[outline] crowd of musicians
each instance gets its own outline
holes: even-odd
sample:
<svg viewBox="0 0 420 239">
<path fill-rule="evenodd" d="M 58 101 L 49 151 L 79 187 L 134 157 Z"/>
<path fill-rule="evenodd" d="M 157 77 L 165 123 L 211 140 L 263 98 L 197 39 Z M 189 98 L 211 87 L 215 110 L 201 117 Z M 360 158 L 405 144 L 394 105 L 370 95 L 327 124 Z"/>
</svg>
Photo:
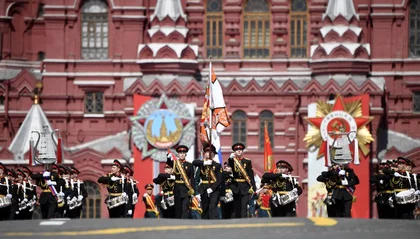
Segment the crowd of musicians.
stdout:
<svg viewBox="0 0 420 239">
<path fill-rule="evenodd" d="M 191 162 L 185 161 L 189 148 L 181 144 L 176 149 L 177 154 L 168 153 L 164 171 L 144 187 L 144 195 L 139 195 L 138 182 L 133 179 L 134 172 L 129 165 L 124 165 L 115 159 L 109 173 L 99 178 L 98 183 L 102 184 L 108 189 L 108 195 L 105 200 L 110 218 L 128 218 L 133 217 L 139 197 L 146 207 L 144 218 L 222 219 L 254 217 L 296 217 L 296 207 L 302 191 L 296 176 L 292 176 L 293 168 L 288 162 L 281 160 L 276 163 L 276 169 L 263 173 L 259 189 L 256 184 L 251 160 L 243 156 L 245 146 L 241 143 L 232 144 L 232 152 L 228 160 L 222 165 L 213 160 L 217 152 L 213 145 L 204 145 L 202 158 Z M 35 204 L 39 203 L 43 218 L 80 218 L 84 200 L 88 196 L 82 181 L 78 180 L 79 171 L 74 167 L 53 164 L 50 170 L 39 173 L 32 173 L 30 169 L 24 166 L 15 171 L 0 163 L 0 196 L 2 200 L 0 210 L 0 220 L 31 219 Z M 416 217 L 420 196 L 420 177 L 410 171 L 416 166 L 408 158 L 400 157 L 395 160 L 381 162 L 377 173 L 373 175 L 370 181 L 377 191 L 375 198 L 379 218 L 412 219 Z M 359 179 L 353 170 L 346 165 L 333 164 L 316 179 L 325 184 L 328 194 L 324 202 L 326 206 L 329 217 L 351 217 L 351 208 L 356 199 L 354 195 Z M 38 186 L 42 191 L 38 198 L 36 191 Z M 155 188 L 159 188 L 160 193 L 154 194 Z"/>
<path fill-rule="evenodd" d="M 203 158 L 192 162 L 185 161 L 189 148 L 181 144 L 176 149 L 177 155 L 168 154 L 164 172 L 153 179 L 153 184 L 145 184 L 145 192 L 141 197 L 146 207 L 145 218 L 172 218 L 195 219 L 221 219 L 255 217 L 275 217 L 296 216 L 296 205 L 302 190 L 296 178 L 291 175 L 293 168 L 288 162 L 282 160 L 277 163 L 276 169 L 263 175 L 261 182 L 261 187 L 257 189 L 251 160 L 244 157 L 243 152 L 245 146 L 241 143 L 237 143 L 232 146 L 233 152 L 226 163 L 221 165 L 213 160 L 217 153 L 214 146 L 207 145 L 203 147 Z M 138 197 L 139 189 L 130 180 L 133 173 L 131 169 L 124 168 L 119 161 L 115 160 L 110 173 L 99 178 L 98 182 L 106 185 L 109 195 L 106 200 L 110 217 L 115 218 L 132 217 Z M 155 186 L 159 188 L 159 194 L 153 194 Z"/>
<path fill-rule="evenodd" d="M 83 204 L 83 199 L 88 196 L 82 181 L 78 180 L 79 171 L 74 167 L 69 167 L 62 165 L 53 164 L 50 170 L 42 173 L 33 173 L 28 167 L 24 166 L 15 170 L 9 169 L 0 162 L 0 220 L 19 220 L 32 219 L 33 212 L 36 204 L 39 203 L 43 219 L 50 218 L 59 218 L 63 217 L 70 218 L 80 218 Z M 38 199 L 37 190 L 37 186 L 42 190 Z"/>
</svg>

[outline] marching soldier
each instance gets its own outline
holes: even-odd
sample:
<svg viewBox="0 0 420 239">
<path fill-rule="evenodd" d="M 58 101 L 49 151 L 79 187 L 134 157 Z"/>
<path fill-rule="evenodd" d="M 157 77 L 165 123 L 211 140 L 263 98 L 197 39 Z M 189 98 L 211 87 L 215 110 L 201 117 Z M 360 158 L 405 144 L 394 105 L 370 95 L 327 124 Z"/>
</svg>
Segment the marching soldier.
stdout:
<svg viewBox="0 0 420 239">
<path fill-rule="evenodd" d="M 153 182 L 161 186 L 162 193 L 161 204 L 162 214 L 163 218 L 175 218 L 175 208 L 174 193 L 175 179 L 175 175 L 173 175 L 173 169 L 170 165 L 166 164 L 164 169 L 165 173 L 160 173 L 157 177 L 153 179 Z"/>
<path fill-rule="evenodd" d="M 217 207 L 219 200 L 220 187 L 222 179 L 222 174 L 221 165 L 213 161 L 214 156 L 217 152 L 214 146 L 207 145 L 203 147 L 204 155 L 203 161 L 201 160 L 194 160 L 193 165 L 200 168 L 200 172 L 201 184 L 197 192 L 200 194 L 195 197 L 201 202 L 202 214 L 202 219 L 218 219 L 218 211 Z"/>
<path fill-rule="evenodd" d="M 377 206 L 378 218 L 383 219 L 390 219 L 395 218 L 393 204 L 394 203 L 390 204 L 390 198 L 393 203 L 394 192 L 393 188 L 391 184 L 389 175 L 384 174 L 383 170 L 388 168 L 390 166 L 386 160 L 382 160 L 379 166 L 378 173 L 375 173 L 371 178 L 369 182 L 375 186 L 377 193 L 374 200 Z"/>
<path fill-rule="evenodd" d="M 32 218 L 34 207 L 36 203 L 37 199 L 36 185 L 32 184 L 32 172 L 28 167 L 24 166 L 21 170 L 19 169 L 23 174 L 23 181 L 22 185 L 23 189 L 23 198 L 26 199 L 26 207 L 25 209 L 20 211 L 19 215 L 19 219 L 27 220 Z"/>
<path fill-rule="evenodd" d="M 333 198 L 336 204 L 337 213 L 337 217 L 346 217 L 351 218 L 351 210 L 352 204 L 357 199 L 353 195 L 355 190 L 355 186 L 359 184 L 359 179 L 352 169 L 347 166 L 349 165 L 333 165 L 332 175 L 336 178 L 337 183 L 336 188 L 333 192 L 332 198 Z"/>
<path fill-rule="evenodd" d="M 110 218 L 124 218 L 126 214 L 126 204 L 128 200 L 126 191 L 127 187 L 126 178 L 121 174 L 122 166 L 118 160 L 114 160 L 113 164 L 111 168 L 111 173 L 102 176 L 98 179 L 98 183 L 104 184 L 107 188 L 109 194 L 105 202 L 107 203 L 109 215 Z"/>
<path fill-rule="evenodd" d="M 293 172 L 293 167 L 287 161 L 281 160 L 276 163 L 276 168 L 273 173 L 264 173 L 263 178 L 264 182 L 272 182 L 273 192 L 275 195 L 272 199 L 272 206 L 271 208 L 273 217 L 296 217 L 296 203 L 297 197 L 293 199 L 291 196 L 289 201 L 282 201 L 282 195 L 291 194 L 293 190 L 298 196 L 302 194 L 302 190 L 298 183 L 294 178 L 289 175 Z"/>
<path fill-rule="evenodd" d="M 145 186 L 146 192 L 143 196 L 143 202 L 144 202 L 146 207 L 146 211 L 144 217 L 147 218 L 159 218 L 159 213 L 155 204 L 155 197 L 153 194 L 153 188 L 154 188 L 153 184 L 148 184 Z"/>
<path fill-rule="evenodd" d="M 12 203 L 10 209 L 9 216 L 9 220 L 15 220 L 16 218 L 17 214 L 19 214 L 19 209 L 18 205 L 19 203 L 18 198 L 19 200 L 18 189 L 18 177 L 16 173 L 13 169 L 8 169 L 7 172 L 7 176 L 10 183 L 10 193 L 12 196 Z"/>
<path fill-rule="evenodd" d="M 231 167 L 233 171 L 233 181 L 231 185 L 232 192 L 233 192 L 235 208 L 235 218 L 247 218 L 247 209 L 249 202 L 250 196 L 252 196 L 256 190 L 256 187 L 254 178 L 254 174 L 251 160 L 243 157 L 243 150 L 245 149 L 245 145 L 241 143 L 236 143 L 232 145 L 233 154 L 232 152 L 228 160 L 229 167 Z"/>
<path fill-rule="evenodd" d="M 139 183 L 133 179 L 134 172 L 130 166 L 125 164 L 124 169 L 127 180 L 128 199 L 127 208 L 127 213 L 126 213 L 128 218 L 133 218 L 135 207 L 138 201 L 138 197 L 139 191 L 137 185 L 135 184 Z"/>
<path fill-rule="evenodd" d="M 11 191 L 11 184 L 7 176 L 7 168 L 0 161 L 0 198 L 2 198 L 4 204 L 0 206 L 0 221 L 7 220 L 9 219 L 10 210 L 11 206 L 12 194 L 10 193 Z"/>
<path fill-rule="evenodd" d="M 67 207 L 66 198 L 70 196 L 72 196 L 72 191 L 70 187 L 69 180 L 69 173 L 64 165 L 56 165 L 58 169 L 57 188 L 59 190 L 58 195 L 57 205 L 55 217 L 58 218 L 63 218 L 67 211 Z M 54 167 L 55 163 L 53 166 Z"/>
<path fill-rule="evenodd" d="M 176 161 L 172 158 L 172 154 L 168 154 L 167 160 L 167 164 L 172 167 L 176 178 L 175 183 L 174 189 L 175 209 L 175 218 L 182 218 L 186 219 L 189 218 L 189 213 L 188 213 L 190 201 L 190 197 L 194 195 L 195 191 L 194 170 L 193 165 L 185 160 L 189 148 L 184 145 L 180 145 L 175 149 L 179 157 Z"/>
<path fill-rule="evenodd" d="M 231 186 L 233 179 L 232 168 L 230 167 L 229 166 L 227 162 L 224 163 L 223 174 L 223 178 L 224 180 L 221 186 L 221 204 L 222 218 L 225 219 L 231 219 L 233 215 L 234 211 L 234 207 L 233 194 L 231 187 Z"/>
<path fill-rule="evenodd" d="M 54 171 L 45 170 L 43 173 L 39 173 L 33 174 L 32 178 L 36 181 L 36 185 L 40 187 L 42 191 L 39 198 L 39 203 L 41 207 L 42 219 L 47 219 L 54 218 L 57 205 L 57 199 L 58 193 L 56 189 L 58 176 L 56 170 Z"/>
<path fill-rule="evenodd" d="M 397 163 L 398 170 L 396 173 L 392 170 L 384 170 L 384 173 L 391 177 L 391 186 L 393 187 L 397 197 L 398 197 L 398 193 L 402 192 L 407 191 L 413 188 L 414 189 L 416 185 L 413 184 L 414 180 L 413 175 L 407 171 L 408 166 L 414 167 L 415 166 L 413 162 L 407 158 L 403 157 L 397 157 L 398 162 Z M 415 202 L 408 202 L 400 203 L 396 197 L 396 201 L 394 202 L 394 206 L 396 210 L 396 219 L 414 219 L 413 211 L 415 210 Z"/>
<path fill-rule="evenodd" d="M 317 177 L 317 181 L 325 184 L 327 192 L 327 196 L 324 201 L 325 206 L 326 205 L 327 209 L 327 213 L 329 218 L 337 217 L 337 211 L 335 201 L 332 197 L 334 191 L 336 187 L 337 182 L 337 178 L 332 174 L 332 167 L 329 167 L 329 170 L 323 172 Z"/>
<path fill-rule="evenodd" d="M 67 197 L 68 201 L 72 206 L 68 208 L 67 216 L 72 219 L 80 218 L 83 207 L 83 199 L 86 199 L 88 195 L 87 196 L 87 191 L 84 185 L 84 182 L 81 181 L 77 178 L 80 173 L 78 169 L 73 166 L 69 169 L 70 173 L 70 183 L 71 189 L 73 193 L 71 198 Z"/>
</svg>

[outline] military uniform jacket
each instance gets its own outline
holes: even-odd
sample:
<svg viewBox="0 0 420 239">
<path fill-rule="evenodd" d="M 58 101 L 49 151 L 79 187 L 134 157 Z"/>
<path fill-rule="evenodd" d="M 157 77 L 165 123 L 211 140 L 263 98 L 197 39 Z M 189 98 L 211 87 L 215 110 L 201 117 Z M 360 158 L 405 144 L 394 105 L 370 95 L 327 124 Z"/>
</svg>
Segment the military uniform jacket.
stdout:
<svg viewBox="0 0 420 239">
<path fill-rule="evenodd" d="M 6 196 L 8 194 L 7 191 L 7 186 L 3 186 L 6 185 L 6 178 L 2 177 L 1 179 L 0 177 L 0 184 L 4 184 L 5 185 L 0 185 L 0 195 Z M 10 189 L 11 183 L 9 180 L 8 184 L 9 182 L 9 192 L 10 194 Z"/>
<path fill-rule="evenodd" d="M 98 179 L 98 183 L 104 184 L 107 188 L 109 194 L 107 198 L 104 200 L 106 201 L 110 198 L 117 197 L 121 195 L 124 191 L 128 196 L 128 187 L 127 180 L 128 179 L 124 178 L 124 185 L 123 187 L 123 183 L 121 179 L 114 181 L 111 180 L 112 176 L 119 177 L 120 179 L 121 175 L 117 176 L 111 173 L 108 174 L 103 176 L 102 176 Z"/>
<path fill-rule="evenodd" d="M 392 186 L 395 191 L 395 193 L 398 193 L 403 191 L 408 190 L 411 188 L 416 188 L 414 184 L 414 178 L 413 174 L 409 173 L 410 177 L 410 181 L 408 178 L 398 177 L 397 177 L 394 175 L 395 171 L 391 169 L 387 170 L 384 170 L 384 174 L 388 175 L 390 178 L 390 182 L 391 188 Z M 399 174 L 405 177 L 407 176 L 407 173 L 404 171 L 398 171 Z M 410 183 L 411 180 L 411 185 Z"/>
<path fill-rule="evenodd" d="M 302 189 L 298 183 L 296 182 L 294 178 L 283 177 L 282 174 L 269 173 L 265 173 L 263 176 L 264 181 L 272 182 L 271 183 L 273 191 L 274 192 L 289 192 L 296 188 L 299 196 L 302 194 Z"/>
<path fill-rule="evenodd" d="M 229 157 L 228 162 L 229 166 L 232 168 L 233 178 L 232 185 L 231 183 L 231 188 L 233 193 L 236 194 L 244 195 L 249 194 L 249 190 L 251 187 L 247 181 L 246 182 L 245 176 L 241 173 L 239 167 L 235 166 L 234 159 Z M 245 171 L 251 183 L 253 191 L 255 192 L 256 190 L 256 186 L 255 182 L 253 169 L 251 160 L 247 159 L 248 158 L 243 158 L 238 162 L 241 164 Z"/>
<path fill-rule="evenodd" d="M 168 158 L 167 160 L 167 164 L 174 169 L 174 173 L 176 178 L 175 183 L 174 189 L 174 193 L 179 195 L 182 197 L 189 197 L 188 192 L 189 190 L 185 183 L 184 179 L 179 171 L 175 166 L 173 161 Z M 195 190 L 194 169 L 193 164 L 184 160 L 181 164 L 188 178 L 190 185 L 193 190 Z"/>
<path fill-rule="evenodd" d="M 201 195 L 205 193 L 208 188 L 211 188 L 213 192 L 219 192 L 222 181 L 222 172 L 221 165 L 213 161 L 211 165 L 204 165 L 202 160 L 194 160 L 192 165 L 199 167 L 199 172 L 200 172 L 199 176 L 201 180 L 201 183 L 198 189 L 197 193 Z"/>
<path fill-rule="evenodd" d="M 171 175 L 166 173 L 161 173 L 157 176 L 159 177 L 154 178 L 153 181 L 154 183 L 160 185 L 162 190 L 164 193 L 164 195 L 172 195 L 173 193 L 174 188 L 175 184 L 175 180 L 167 180 L 169 179 Z"/>
<path fill-rule="evenodd" d="M 387 205 L 388 203 L 389 197 L 393 195 L 393 188 L 391 184 L 390 177 L 390 176 L 385 174 L 381 172 L 381 173 L 373 175 L 370 180 L 370 183 L 374 185 L 376 189 L 377 193 L 374 200 L 377 203 L 383 205 Z"/>
<path fill-rule="evenodd" d="M 331 196 L 334 189 L 335 189 L 336 185 L 337 178 L 335 176 L 331 175 L 329 171 L 324 171 L 317 177 L 317 181 L 320 182 L 324 183 L 326 185 L 326 189 L 328 193 L 329 196 Z"/>
<path fill-rule="evenodd" d="M 80 185 L 80 195 L 82 195 L 84 199 L 88 197 L 88 195 L 87 191 L 83 182 L 81 182 Z M 78 185 L 77 181 L 74 181 L 72 187 L 71 185 L 74 197 L 78 197 L 79 195 Z"/>
<path fill-rule="evenodd" d="M 32 179 L 36 180 L 36 185 L 40 187 L 42 191 L 39 198 L 39 202 L 40 204 L 44 204 L 48 202 L 52 203 L 56 203 L 57 201 L 55 197 L 50 190 L 50 189 L 47 183 L 48 180 L 55 181 L 57 184 L 53 186 L 56 190 L 58 194 L 59 192 L 59 185 L 57 181 L 58 177 L 58 174 L 54 172 L 50 172 L 50 177 L 44 178 L 42 173 L 37 173 L 32 175 Z"/>
<path fill-rule="evenodd" d="M 354 172 L 353 169 L 348 168 L 344 169 L 346 171 L 345 176 L 340 176 L 336 170 L 329 171 L 332 176 L 336 178 L 336 182 L 337 182 L 336 188 L 333 192 L 332 198 L 338 200 L 342 200 L 346 201 L 353 200 L 353 194 L 355 190 L 355 186 L 359 184 L 359 180 L 357 176 Z M 348 183 L 348 185 L 342 185 L 342 180 L 343 182 L 344 178 L 346 178 Z"/>
</svg>

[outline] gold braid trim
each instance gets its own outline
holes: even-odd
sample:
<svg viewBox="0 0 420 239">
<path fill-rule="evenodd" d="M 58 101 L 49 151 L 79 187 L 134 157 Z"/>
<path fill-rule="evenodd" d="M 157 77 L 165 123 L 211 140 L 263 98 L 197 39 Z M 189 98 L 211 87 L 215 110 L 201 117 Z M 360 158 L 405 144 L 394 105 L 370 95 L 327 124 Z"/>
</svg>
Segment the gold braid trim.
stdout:
<svg viewBox="0 0 420 239">
<path fill-rule="evenodd" d="M 181 163 L 180 160 L 176 160 L 175 163 L 176 167 L 181 175 L 182 175 L 184 182 L 189 191 L 188 192 L 188 193 L 190 196 L 194 194 L 194 190 L 190 184 L 188 176 L 187 176 L 184 168 L 183 168 Z"/>
<path fill-rule="evenodd" d="M 242 175 L 243 175 L 250 186 L 249 194 L 253 194 L 253 187 L 251 182 L 244 168 L 243 168 L 241 163 L 235 158 L 233 159 L 235 164 L 239 170 Z"/>
</svg>

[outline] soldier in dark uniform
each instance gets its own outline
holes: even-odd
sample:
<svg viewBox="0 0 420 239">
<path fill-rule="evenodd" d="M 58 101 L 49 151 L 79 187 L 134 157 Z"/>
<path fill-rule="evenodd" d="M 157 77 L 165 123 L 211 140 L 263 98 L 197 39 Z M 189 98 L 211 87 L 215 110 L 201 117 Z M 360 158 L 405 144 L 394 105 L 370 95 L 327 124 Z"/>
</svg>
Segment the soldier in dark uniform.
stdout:
<svg viewBox="0 0 420 239">
<path fill-rule="evenodd" d="M 58 192 L 57 208 L 56 209 L 55 218 L 63 218 L 67 211 L 67 207 L 66 198 L 70 196 L 72 196 L 72 191 L 70 187 L 69 180 L 69 172 L 67 172 L 67 168 L 63 165 L 56 165 L 58 169 L 56 170 L 58 171 L 57 186 L 56 188 Z"/>
<path fill-rule="evenodd" d="M 263 175 L 263 182 L 272 182 L 273 194 L 274 192 L 276 196 L 272 198 L 272 206 L 271 208 L 273 217 L 296 217 L 296 201 L 290 202 L 284 205 L 281 205 L 281 199 L 278 198 L 292 191 L 296 191 L 298 195 L 302 195 L 302 190 L 297 181 L 293 178 L 288 176 L 293 172 L 293 167 L 287 161 L 281 160 L 276 163 L 276 168 L 273 173 L 268 172 Z"/>
<path fill-rule="evenodd" d="M 10 192 L 11 184 L 7 176 L 7 168 L 0 161 L 0 196 L 1 198 L 5 198 L 12 199 L 13 196 Z M 4 206 L 0 208 L 0 221 L 7 220 L 9 219 L 9 217 L 11 205 L 7 206 Z"/>
<path fill-rule="evenodd" d="M 160 202 L 161 204 L 160 206 L 162 210 L 162 217 L 165 218 L 175 218 L 175 206 L 174 195 L 175 177 L 172 167 L 166 163 L 165 168 L 165 172 L 164 173 L 160 173 L 157 177 L 153 179 L 153 182 L 161 186 L 162 193 L 162 197 Z M 159 204 L 159 202 L 156 203 Z"/>
<path fill-rule="evenodd" d="M 200 168 L 200 172 L 201 184 L 197 191 L 200 195 L 199 198 L 201 199 L 202 219 L 218 219 L 219 216 L 217 206 L 219 201 L 220 191 L 220 187 L 222 180 L 222 173 L 221 164 L 214 162 L 213 158 L 217 152 L 213 145 L 205 145 L 203 149 L 204 153 L 203 161 L 201 160 L 194 160 L 193 165 Z"/>
<path fill-rule="evenodd" d="M 327 213 L 329 218 L 337 217 L 337 211 L 335 201 L 332 197 L 334 191 L 336 187 L 337 181 L 337 177 L 333 175 L 332 170 L 334 169 L 330 166 L 329 169 L 330 170 L 322 172 L 317 178 L 317 181 L 325 184 L 327 192 L 327 196 L 324 201 L 325 206 L 326 205 L 327 209 Z"/>
<path fill-rule="evenodd" d="M 241 143 L 236 143 L 232 145 L 233 154 L 232 152 L 228 160 L 229 167 L 231 167 L 233 172 L 233 181 L 231 187 L 234 196 L 235 212 L 235 218 L 246 218 L 248 213 L 247 212 L 250 197 L 253 195 L 256 190 L 256 187 L 254 178 L 254 174 L 251 160 L 243 157 L 243 150 L 245 149 L 245 145 Z"/>
<path fill-rule="evenodd" d="M 172 167 L 176 178 L 175 183 L 174 189 L 175 209 L 175 217 L 180 218 L 189 219 L 189 213 L 190 197 L 194 196 L 195 190 L 194 170 L 193 165 L 185 160 L 189 148 L 184 145 L 180 145 L 176 148 L 179 158 L 176 160 L 179 160 L 179 164 L 172 159 L 172 154 L 168 154 L 167 160 L 167 164 Z M 181 169 L 177 165 L 181 165 Z"/>
<path fill-rule="evenodd" d="M 105 201 L 107 203 L 109 215 L 110 218 L 124 218 L 126 214 L 126 202 L 128 201 L 127 194 L 126 189 L 127 191 L 127 181 L 125 177 L 121 174 L 122 166 L 118 160 L 114 160 L 113 164 L 111 168 L 111 173 L 105 174 L 107 175 L 102 176 L 98 179 L 98 183 L 104 184 L 107 188 L 109 194 Z M 115 202 L 114 199 L 118 201 L 115 205 L 110 202 Z M 108 203 L 109 202 L 112 204 L 108 205 Z"/>
<path fill-rule="evenodd" d="M 7 175 L 10 186 L 9 187 L 9 191 L 12 196 L 12 203 L 10 207 L 9 215 L 9 219 L 7 220 L 15 220 L 18 213 L 19 213 L 18 204 L 19 203 L 18 198 L 19 200 L 18 187 L 17 183 L 18 181 L 18 177 L 16 173 L 13 169 L 8 169 L 7 171 Z"/>
<path fill-rule="evenodd" d="M 33 212 L 35 204 L 37 200 L 37 196 L 36 187 L 37 186 L 32 183 L 32 172 L 28 167 L 24 166 L 23 166 L 21 171 L 24 173 L 23 186 L 26 190 L 27 207 L 26 206 L 25 210 L 21 211 L 19 217 L 24 220 L 32 219 Z"/>
<path fill-rule="evenodd" d="M 39 203 L 41 207 L 42 219 L 47 219 L 54 218 L 55 213 L 57 206 L 57 196 L 58 192 L 56 188 L 57 184 L 58 174 L 56 170 L 54 171 L 46 170 L 42 173 L 37 173 L 33 174 L 32 178 L 36 181 L 36 185 L 40 187 L 42 191 L 39 198 Z"/>
<path fill-rule="evenodd" d="M 336 178 L 336 188 L 333 192 L 332 198 L 333 198 L 336 204 L 337 213 L 337 217 L 346 217 L 351 218 L 351 210 L 352 204 L 356 199 L 353 195 L 355 190 L 355 186 L 359 184 L 359 179 L 352 169 L 347 166 L 349 165 L 333 165 L 332 175 Z"/>
<path fill-rule="evenodd" d="M 377 206 L 378 218 L 383 219 L 390 219 L 395 218 L 393 204 L 394 203 L 390 204 L 390 198 L 392 198 L 392 202 L 394 201 L 393 196 L 394 198 L 394 190 L 391 184 L 389 175 L 384 174 L 383 170 L 389 168 L 389 164 L 386 160 L 382 160 L 379 166 L 378 172 L 371 176 L 370 183 L 375 186 L 377 193 L 374 200 Z"/>
<path fill-rule="evenodd" d="M 126 214 L 128 218 L 133 218 L 134 213 L 135 211 L 135 207 L 138 200 L 138 196 L 139 192 L 137 185 L 137 181 L 133 179 L 134 172 L 130 166 L 125 164 L 124 169 L 127 180 L 128 186 L 127 191 L 128 189 L 128 201 L 126 210 L 127 210 Z"/>
<path fill-rule="evenodd" d="M 148 184 L 145 186 L 146 192 L 143 196 L 143 202 L 144 202 L 146 207 L 146 211 L 144 217 L 147 218 L 159 218 L 159 213 L 157 209 L 155 199 L 155 195 L 153 195 L 153 188 L 154 188 L 153 184 Z"/>
<path fill-rule="evenodd" d="M 398 193 L 409 190 L 416 187 L 413 184 L 414 180 L 413 175 L 406 170 L 408 166 L 415 166 L 412 161 L 407 158 L 403 157 L 397 157 L 398 162 L 397 163 L 398 171 L 396 172 L 393 170 L 383 170 L 384 174 L 390 176 L 391 186 L 393 187 L 397 197 L 398 197 Z M 401 204 L 394 200 L 394 205 L 396 212 L 395 218 L 400 219 L 413 219 L 414 217 L 413 212 L 415 208 L 415 203 L 407 203 Z"/>
<path fill-rule="evenodd" d="M 231 188 L 231 184 L 233 180 L 233 176 L 232 169 L 228 164 L 229 163 L 225 162 L 224 165 L 222 176 L 223 181 L 221 187 L 221 204 L 222 218 L 225 219 L 230 219 L 233 217 L 234 209 L 233 193 Z"/>
<path fill-rule="evenodd" d="M 80 218 L 83 207 L 83 205 L 82 201 L 87 198 L 88 194 L 86 189 L 84 183 L 77 178 L 80 173 L 78 169 L 73 166 L 69 169 L 71 173 L 70 179 L 70 183 L 73 193 L 74 193 L 72 198 L 70 199 L 73 201 L 77 201 L 77 203 L 81 205 L 76 207 L 71 210 L 69 208 L 68 217 L 74 219 Z"/>
</svg>

